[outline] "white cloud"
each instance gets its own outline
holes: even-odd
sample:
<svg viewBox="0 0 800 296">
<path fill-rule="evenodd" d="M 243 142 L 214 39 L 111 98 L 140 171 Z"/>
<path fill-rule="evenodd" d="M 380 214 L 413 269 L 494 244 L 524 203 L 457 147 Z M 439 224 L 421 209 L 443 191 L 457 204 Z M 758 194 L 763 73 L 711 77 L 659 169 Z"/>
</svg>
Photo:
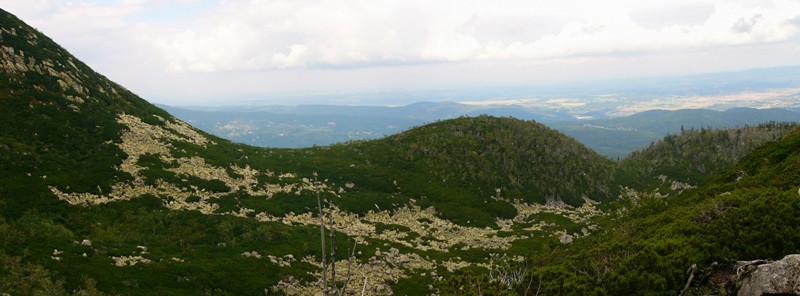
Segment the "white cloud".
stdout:
<svg viewBox="0 0 800 296">
<path fill-rule="evenodd" d="M 668 1 L 657 3 L 663 7 L 677 7 L 671 11 L 680 15 L 680 7 L 697 8 L 703 12 L 662 18 L 676 23 L 663 23 L 654 29 L 651 25 L 642 25 L 632 20 L 642 10 L 641 3 L 621 1 L 368 1 L 273 1 L 223 2 L 222 8 L 197 20 L 201 27 L 161 36 L 159 44 L 173 69 L 191 71 L 217 71 L 319 67 L 357 67 L 395 63 L 415 63 L 509 59 L 549 59 L 696 48 L 789 41 L 797 38 L 800 9 L 797 1 L 775 1 L 764 5 L 719 1 L 698 6 L 695 2 Z M 538 24 L 550 29 L 524 28 L 538 19 L 546 20 Z M 539 34 L 526 34 L 528 29 Z"/>
<path fill-rule="evenodd" d="M 207 72 L 293 68 L 360 67 L 388 64 L 508 60 L 513 59 L 558 59 L 669 50 L 791 41 L 796 40 L 799 34 L 800 2 L 793 0 L 759 1 L 645 1 L 513 1 L 446 0 L 442 1 L 402 0 L 367 1 L 363 0 L 308 0 L 302 1 L 278 0 L 219 1 L 214 8 L 183 18 L 190 25 L 170 26 L 142 17 L 168 5 L 181 8 L 200 5 L 198 1 L 138 0 L 104 4 L 39 0 L 23 5 L 19 0 L 11 6 L 26 8 L 39 24 L 53 30 L 62 30 L 80 42 L 100 43 L 113 32 L 131 35 L 130 39 L 147 46 L 173 71 Z M 642 18 L 656 14 L 655 10 L 670 12 L 651 22 Z"/>
<path fill-rule="evenodd" d="M 288 55 L 283 53 L 277 53 L 272 56 L 272 63 L 280 68 L 285 68 L 304 67 L 306 64 L 308 54 L 308 50 L 305 45 L 295 44 L 290 47 L 290 51 Z"/>
<path fill-rule="evenodd" d="M 800 47 L 800 0 L 621 0 L 599 1 L 573 0 L 164 0 L 5 0 L 3 7 L 44 32 L 101 72 L 145 93 L 180 85 L 184 88 L 224 94 L 235 90 L 225 89 L 226 85 L 235 85 L 252 95 L 296 86 L 317 85 L 321 88 L 364 86 L 366 81 L 377 86 L 402 86 L 404 82 L 431 85 L 451 85 L 487 81 L 517 83 L 554 76 L 568 77 L 609 72 L 632 75 L 657 74 L 649 70 L 690 69 L 695 72 L 702 71 L 704 59 L 710 61 L 705 67 L 711 71 L 756 65 L 763 51 L 781 53 L 769 57 L 773 65 L 784 59 L 791 64 L 800 60 L 787 49 Z M 252 78 L 261 88 L 230 80 L 242 75 Z M 534 76 L 532 71 L 557 72 L 562 74 Z M 204 77 L 201 83 L 192 83 L 189 78 Z M 696 64 L 685 66 L 674 61 L 691 61 Z"/>
<path fill-rule="evenodd" d="M 92 45 L 103 45 L 100 35 L 110 35 L 126 29 L 129 23 L 125 20 L 139 12 L 141 6 L 133 4 L 101 5 L 97 4 L 67 1 L 37 0 L 32 1 L 12 0 L 4 8 L 20 16 L 24 16 L 24 20 L 33 26 L 45 30 L 46 34 L 57 36 L 70 37 L 64 41 L 73 42 L 88 42 Z"/>
</svg>

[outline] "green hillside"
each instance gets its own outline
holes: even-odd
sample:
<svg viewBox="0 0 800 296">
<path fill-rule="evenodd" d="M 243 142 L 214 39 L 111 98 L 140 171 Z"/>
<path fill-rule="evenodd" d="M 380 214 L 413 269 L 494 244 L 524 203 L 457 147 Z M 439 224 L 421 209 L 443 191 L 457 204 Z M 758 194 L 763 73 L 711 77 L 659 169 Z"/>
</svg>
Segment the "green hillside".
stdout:
<svg viewBox="0 0 800 296">
<path fill-rule="evenodd" d="M 444 179 L 459 180 L 467 184 L 484 184 L 482 195 L 491 195 L 498 187 L 506 198 L 523 200 L 529 202 L 543 202 L 547 199 L 563 200 L 569 204 L 578 205 L 582 203 L 581 197 L 585 195 L 597 200 L 610 200 L 615 190 L 607 177 L 613 173 L 613 163 L 601 157 L 578 142 L 540 124 L 508 118 L 494 118 L 483 116 L 479 117 L 432 124 L 412 131 L 387 138 L 391 154 L 399 156 L 417 166 L 434 168 L 432 177 Z"/>
<path fill-rule="evenodd" d="M 531 294 L 531 286 L 542 294 L 675 294 L 682 288 L 688 266 L 709 266 L 714 260 L 727 267 L 735 259 L 774 258 L 800 251 L 797 188 L 800 184 L 800 131 L 790 124 L 770 124 L 733 130 L 698 130 L 670 136 L 618 163 L 602 157 L 571 138 L 536 122 L 486 116 L 465 117 L 437 122 L 381 139 L 302 149 L 257 148 L 233 143 L 197 130 L 88 68 L 53 41 L 4 11 L 0 15 L 0 294 L 19 295 L 318 295 L 325 283 L 349 295 L 486 294 Z M 689 184 L 664 195 L 669 180 Z M 703 294 L 710 285 L 702 284 L 695 291 Z"/>
<path fill-rule="evenodd" d="M 481 293 L 519 295 L 530 294 L 532 287 L 541 294 L 598 295 L 674 295 L 683 290 L 688 278 L 687 270 L 694 264 L 700 272 L 699 280 L 693 282 L 686 291 L 687 295 L 730 295 L 736 292 L 734 264 L 736 260 L 779 259 L 786 255 L 800 252 L 800 214 L 800 190 L 800 130 L 795 129 L 785 137 L 757 148 L 739 161 L 736 165 L 714 176 L 697 188 L 672 197 L 645 196 L 630 205 L 631 210 L 619 220 L 618 226 L 606 233 L 594 235 L 571 246 L 533 257 L 525 264 L 515 265 L 524 270 L 524 277 L 515 278 L 509 285 L 499 285 L 485 276 L 468 275 L 456 277 L 441 283 L 440 290 L 449 295 L 454 289 L 466 294 L 475 294 L 480 286 Z M 758 128 L 775 129 L 776 125 L 766 125 Z"/>
<path fill-rule="evenodd" d="M 607 201 L 614 199 L 613 164 L 574 141 L 535 122 L 489 117 L 465 118 L 439 122 L 385 139 L 306 149 L 264 149 L 231 143 L 192 128 L 88 68 L 48 38 L 2 10 L 0 26 L 0 200 L 0 292 L 12 294 L 122 294 L 126 295 L 181 294 L 243 295 L 269 293 L 303 295 L 319 291 L 322 272 L 319 215 L 325 215 L 325 228 L 336 232 L 327 239 L 334 242 L 338 287 L 343 287 L 350 266 L 353 274 L 347 293 L 417 295 L 433 292 L 428 288 L 445 275 L 472 269 L 480 270 L 495 260 L 517 261 L 558 244 L 587 236 L 608 224 Z"/>
<path fill-rule="evenodd" d="M 645 148 L 632 153 L 620 162 L 619 179 L 620 183 L 633 188 L 650 191 L 658 190 L 665 194 L 671 191 L 678 191 L 701 184 L 710 178 L 734 166 L 743 157 L 755 149 L 767 143 L 781 138 L 786 134 L 795 130 L 798 126 L 793 123 L 780 123 L 770 122 L 759 125 L 728 129 L 713 129 L 685 130 L 678 134 L 669 135 Z"/>
</svg>

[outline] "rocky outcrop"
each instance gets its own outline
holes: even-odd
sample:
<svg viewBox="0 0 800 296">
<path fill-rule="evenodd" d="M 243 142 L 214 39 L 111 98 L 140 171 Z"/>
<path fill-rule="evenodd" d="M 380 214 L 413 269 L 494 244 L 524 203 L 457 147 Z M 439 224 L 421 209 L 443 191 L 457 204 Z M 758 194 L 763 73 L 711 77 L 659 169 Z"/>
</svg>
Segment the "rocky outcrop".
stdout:
<svg viewBox="0 0 800 296">
<path fill-rule="evenodd" d="M 774 261 L 760 259 L 748 261 L 737 261 L 734 266 L 717 264 L 716 262 L 709 266 L 701 268 L 694 265 L 687 271 L 688 280 L 680 295 L 737 295 L 741 296 L 782 295 L 800 295 L 800 254 L 786 255 L 782 260 Z"/>
<path fill-rule="evenodd" d="M 771 263 L 759 265 L 756 270 L 742 280 L 742 285 L 738 292 L 738 296 L 763 295 L 800 295 L 800 254 L 786 255 L 783 259 Z"/>
</svg>

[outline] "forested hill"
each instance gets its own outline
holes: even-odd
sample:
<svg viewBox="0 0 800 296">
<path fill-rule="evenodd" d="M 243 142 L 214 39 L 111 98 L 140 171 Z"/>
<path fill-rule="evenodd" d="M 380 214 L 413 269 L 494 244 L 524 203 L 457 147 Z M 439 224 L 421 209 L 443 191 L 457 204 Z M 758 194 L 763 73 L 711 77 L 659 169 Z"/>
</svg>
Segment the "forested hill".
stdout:
<svg viewBox="0 0 800 296">
<path fill-rule="evenodd" d="M 632 153 L 620 162 L 619 179 L 619 184 L 643 190 L 653 190 L 660 189 L 662 193 L 686 189 L 686 186 L 695 186 L 701 184 L 709 178 L 734 166 L 743 157 L 755 149 L 769 142 L 774 141 L 795 130 L 798 125 L 794 123 L 782 123 L 770 122 L 758 125 L 727 129 L 712 129 L 708 128 L 694 129 L 686 129 L 677 134 L 669 135 L 645 148 Z"/>
<path fill-rule="evenodd" d="M 617 198 L 619 189 L 613 182 L 615 163 L 591 151 L 576 141 L 538 123 L 510 118 L 480 116 L 460 118 L 437 122 L 382 139 L 307 149 L 307 159 L 297 165 L 314 165 L 313 169 L 337 179 L 354 180 L 361 185 L 360 192 L 391 194 L 397 205 L 412 199 L 421 207 L 434 207 L 445 218 L 460 225 L 490 226 L 495 224 L 496 219 L 511 219 L 519 212 L 511 205 L 523 203 L 583 205 L 587 200 L 608 202 Z M 371 198 L 352 202 L 365 204 L 368 210 L 375 201 Z M 380 198 L 378 204 L 385 203 L 385 198 Z"/>
<path fill-rule="evenodd" d="M 387 165 L 405 165 L 414 170 L 429 172 L 431 179 L 460 183 L 459 187 L 466 187 L 477 183 L 483 196 L 492 196 L 496 191 L 505 198 L 542 203 L 547 199 L 561 200 L 574 205 L 581 205 L 583 196 L 605 201 L 616 196 L 612 178 L 614 165 L 610 160 L 600 156 L 573 139 L 538 123 L 510 118 L 498 118 L 485 116 L 438 122 L 366 144 L 365 148 L 373 150 L 373 155 L 380 155 L 379 151 L 387 151 L 391 159 L 387 159 Z"/>
<path fill-rule="evenodd" d="M 460 291 L 449 295 L 471 293 L 525 295 L 533 291 L 546 295 L 566 294 L 573 295 L 735 295 L 750 272 L 742 269 L 737 272 L 737 260 L 745 262 L 758 259 L 777 260 L 787 255 L 800 253 L 800 150 L 800 129 L 795 128 L 784 137 L 756 148 L 741 159 L 736 165 L 710 177 L 703 185 L 675 196 L 663 197 L 651 195 L 641 196 L 630 204 L 630 211 L 622 217 L 615 229 L 607 233 L 595 235 L 572 246 L 531 258 L 528 264 L 512 266 L 509 270 L 524 269 L 525 277 L 517 278 L 504 277 L 510 285 L 497 285 L 486 277 L 463 275 L 443 282 L 440 291 Z M 726 132 L 719 132 L 718 137 L 731 136 Z M 679 147 L 665 142 L 664 147 Z M 768 125 L 759 128 L 774 129 Z"/>
</svg>

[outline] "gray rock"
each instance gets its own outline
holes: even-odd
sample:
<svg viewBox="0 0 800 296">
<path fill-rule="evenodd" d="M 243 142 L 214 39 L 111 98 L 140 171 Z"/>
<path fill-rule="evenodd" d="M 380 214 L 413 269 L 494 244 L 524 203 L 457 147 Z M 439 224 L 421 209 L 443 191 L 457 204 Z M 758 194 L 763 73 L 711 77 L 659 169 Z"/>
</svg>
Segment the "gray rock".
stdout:
<svg viewBox="0 0 800 296">
<path fill-rule="evenodd" d="M 403 255 L 398 259 L 398 263 L 401 264 L 405 264 L 411 261 L 408 255 Z"/>
<path fill-rule="evenodd" d="M 800 295 L 800 254 L 788 255 L 782 259 L 768 264 L 759 265 L 755 271 L 743 280 L 742 285 L 738 292 L 738 296 L 763 295 Z"/>
<path fill-rule="evenodd" d="M 561 236 L 559 240 L 561 244 L 570 244 L 573 242 L 573 238 L 572 236 L 568 234 L 565 234 Z"/>
</svg>

